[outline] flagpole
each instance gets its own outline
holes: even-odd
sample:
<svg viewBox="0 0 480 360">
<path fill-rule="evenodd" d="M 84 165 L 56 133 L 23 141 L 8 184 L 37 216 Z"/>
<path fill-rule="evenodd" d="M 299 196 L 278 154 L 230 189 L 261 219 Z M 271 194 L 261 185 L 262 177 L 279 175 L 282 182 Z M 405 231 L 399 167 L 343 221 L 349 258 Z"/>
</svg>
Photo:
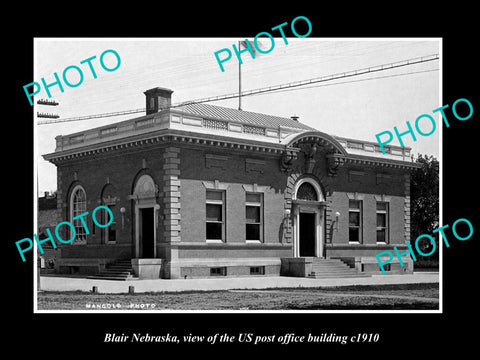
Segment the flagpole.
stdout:
<svg viewBox="0 0 480 360">
<path fill-rule="evenodd" d="M 238 110 L 242 110 L 241 107 L 241 64 L 239 60 L 239 98 L 238 96 L 239 101 Z M 240 40 L 238 43 L 238 47 L 240 50 Z"/>
</svg>

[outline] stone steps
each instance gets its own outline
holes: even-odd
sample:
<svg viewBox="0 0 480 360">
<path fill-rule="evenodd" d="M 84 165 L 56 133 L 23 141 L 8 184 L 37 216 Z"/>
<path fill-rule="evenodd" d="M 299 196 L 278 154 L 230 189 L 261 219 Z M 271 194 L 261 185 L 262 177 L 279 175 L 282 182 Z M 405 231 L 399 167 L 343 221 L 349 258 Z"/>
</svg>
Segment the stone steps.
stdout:
<svg viewBox="0 0 480 360">
<path fill-rule="evenodd" d="M 128 280 L 135 280 L 139 278 L 134 275 L 133 269 L 131 264 L 131 260 L 119 260 L 107 265 L 105 270 L 103 270 L 96 274 L 88 276 L 87 278 L 92 279 L 115 280 L 123 281 Z"/>
<path fill-rule="evenodd" d="M 365 277 L 369 277 L 370 275 L 362 273 L 357 272 L 356 269 L 352 268 L 345 263 L 339 259 L 328 259 L 314 258 L 312 265 L 312 272 L 307 276 L 310 278 L 348 278 Z"/>
</svg>

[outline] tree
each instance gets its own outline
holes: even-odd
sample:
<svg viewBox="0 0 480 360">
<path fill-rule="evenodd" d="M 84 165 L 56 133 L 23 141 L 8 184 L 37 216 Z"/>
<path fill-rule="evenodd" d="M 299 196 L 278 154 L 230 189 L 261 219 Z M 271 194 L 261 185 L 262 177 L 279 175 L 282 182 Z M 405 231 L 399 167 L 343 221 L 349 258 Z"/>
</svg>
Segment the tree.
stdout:
<svg viewBox="0 0 480 360">
<path fill-rule="evenodd" d="M 414 170 L 411 175 L 411 239 L 411 244 L 414 245 L 417 237 L 423 234 L 429 234 L 435 238 L 436 246 L 435 252 L 430 257 L 416 256 L 418 261 L 414 264 L 421 266 L 424 261 L 430 262 L 433 260 L 438 262 L 439 246 L 438 239 L 438 233 L 433 234 L 433 230 L 439 227 L 439 161 L 433 156 L 418 154 L 416 158 L 412 155 L 412 160 L 422 166 Z M 423 253 L 428 253 L 433 250 L 433 245 L 428 238 L 422 238 L 417 245 Z"/>
</svg>

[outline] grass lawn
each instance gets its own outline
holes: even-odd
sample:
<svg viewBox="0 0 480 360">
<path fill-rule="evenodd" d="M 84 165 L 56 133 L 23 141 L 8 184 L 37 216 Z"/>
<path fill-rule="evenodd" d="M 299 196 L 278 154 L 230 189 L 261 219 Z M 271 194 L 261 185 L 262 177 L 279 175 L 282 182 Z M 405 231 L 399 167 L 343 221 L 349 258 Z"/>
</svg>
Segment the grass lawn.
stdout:
<svg viewBox="0 0 480 360">
<path fill-rule="evenodd" d="M 439 291 L 438 284 L 404 284 L 402 285 L 378 285 L 318 288 L 294 288 L 259 290 L 237 290 L 221 291 L 153 293 L 127 294 L 108 294 L 80 292 L 38 292 L 38 310 L 45 310 L 151 310 L 414 310 L 434 310 L 439 308 Z"/>
</svg>

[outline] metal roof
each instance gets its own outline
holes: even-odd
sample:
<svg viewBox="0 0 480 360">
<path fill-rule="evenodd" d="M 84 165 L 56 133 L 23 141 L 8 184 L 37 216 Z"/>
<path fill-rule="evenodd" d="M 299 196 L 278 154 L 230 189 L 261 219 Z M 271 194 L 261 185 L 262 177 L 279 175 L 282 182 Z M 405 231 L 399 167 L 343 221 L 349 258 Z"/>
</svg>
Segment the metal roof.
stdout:
<svg viewBox="0 0 480 360">
<path fill-rule="evenodd" d="M 218 106 L 202 103 L 198 103 L 196 104 L 189 104 L 173 108 L 173 110 L 177 110 L 187 114 L 223 120 L 233 121 L 248 125 L 273 128 L 278 128 L 278 126 L 288 127 L 303 130 L 317 130 L 313 128 L 293 119 L 289 118 L 270 115 Z"/>
</svg>

